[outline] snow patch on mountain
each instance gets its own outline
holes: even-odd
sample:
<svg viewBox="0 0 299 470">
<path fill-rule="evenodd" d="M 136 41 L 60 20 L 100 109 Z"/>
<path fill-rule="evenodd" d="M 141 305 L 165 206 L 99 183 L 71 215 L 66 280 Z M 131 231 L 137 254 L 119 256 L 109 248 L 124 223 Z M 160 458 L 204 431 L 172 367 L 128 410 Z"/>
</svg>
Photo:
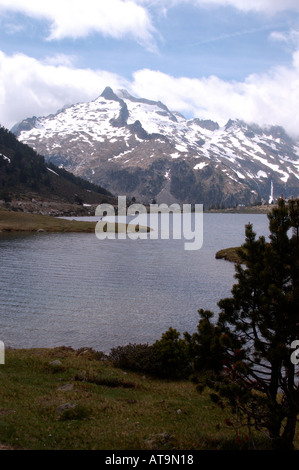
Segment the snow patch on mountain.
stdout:
<svg viewBox="0 0 299 470">
<path fill-rule="evenodd" d="M 299 143 L 291 139 L 281 127 L 261 127 L 238 120 L 230 120 L 222 128 L 213 120 L 187 119 L 179 113 L 169 110 L 165 104 L 144 98 L 134 97 L 125 90 L 114 91 L 108 87 L 92 102 L 74 104 L 46 117 L 28 118 L 13 129 L 19 139 L 31 146 L 46 158 L 76 174 L 106 187 L 116 193 L 126 191 L 141 198 L 155 198 L 157 194 L 184 201 L 200 199 L 221 201 L 225 204 L 233 204 L 237 201 L 253 202 L 262 198 L 268 201 L 282 194 L 299 196 Z"/>
<path fill-rule="evenodd" d="M 47 167 L 47 170 L 58 176 L 59 176 L 58 173 L 51 169 Z"/>
<path fill-rule="evenodd" d="M 10 163 L 11 163 L 11 162 L 10 158 L 4 155 L 5 154 L 0 154 L 0 158 L 1 156 L 2 158 Z"/>
</svg>

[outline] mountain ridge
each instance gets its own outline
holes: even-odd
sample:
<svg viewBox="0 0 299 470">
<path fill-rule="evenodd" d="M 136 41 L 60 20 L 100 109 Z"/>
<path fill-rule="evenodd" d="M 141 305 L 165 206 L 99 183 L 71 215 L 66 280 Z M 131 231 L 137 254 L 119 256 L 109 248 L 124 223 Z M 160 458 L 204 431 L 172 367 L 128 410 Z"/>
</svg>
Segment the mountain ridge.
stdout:
<svg viewBox="0 0 299 470">
<path fill-rule="evenodd" d="M 37 211 L 39 212 L 44 210 L 49 211 L 66 210 L 74 212 L 75 205 L 77 212 L 80 206 L 83 211 L 83 206 L 87 207 L 105 202 L 115 202 L 113 195 L 103 188 L 73 175 L 62 168 L 59 168 L 50 162 L 46 162 L 43 156 L 39 155 L 32 148 L 25 144 L 18 141 L 14 134 L 4 128 L 0 127 L 0 200 L 9 203 L 9 207 L 20 210 Z"/>
<path fill-rule="evenodd" d="M 93 101 L 71 105 L 50 116 L 27 118 L 12 129 L 19 139 L 31 146 L 48 160 L 96 184 L 104 185 L 113 194 L 134 197 L 141 202 L 148 203 L 154 199 L 158 202 L 203 203 L 206 208 L 217 206 L 230 207 L 240 204 L 252 204 L 262 201 L 270 203 L 283 193 L 287 197 L 299 195 L 299 142 L 290 137 L 281 126 L 260 126 L 230 119 L 223 127 L 212 120 L 195 118 L 189 120 L 179 113 L 170 110 L 161 102 L 132 96 L 127 90 L 115 90 L 107 86 L 102 93 Z"/>
</svg>

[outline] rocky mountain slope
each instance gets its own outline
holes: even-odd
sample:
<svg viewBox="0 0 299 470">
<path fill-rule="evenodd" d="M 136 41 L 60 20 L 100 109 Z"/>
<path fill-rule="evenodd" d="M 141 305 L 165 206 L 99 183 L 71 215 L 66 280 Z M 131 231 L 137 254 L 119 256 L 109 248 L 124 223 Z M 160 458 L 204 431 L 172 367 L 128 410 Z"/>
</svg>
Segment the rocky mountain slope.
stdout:
<svg viewBox="0 0 299 470">
<path fill-rule="evenodd" d="M 252 204 L 263 200 L 268 203 L 282 194 L 286 197 L 299 195 L 299 142 L 292 140 L 280 126 L 264 128 L 232 119 L 222 128 L 214 121 L 196 119 L 188 120 L 177 112 L 172 112 L 162 103 L 132 96 L 125 90 L 114 91 L 108 86 L 99 97 L 93 101 L 67 107 L 50 116 L 28 118 L 11 129 L 22 142 L 27 143 L 48 160 L 94 183 L 104 186 L 115 195 L 126 195 L 146 204 L 154 199 L 158 202 L 203 203 L 208 208 L 219 205 L 229 207 L 239 204 Z"/>
</svg>

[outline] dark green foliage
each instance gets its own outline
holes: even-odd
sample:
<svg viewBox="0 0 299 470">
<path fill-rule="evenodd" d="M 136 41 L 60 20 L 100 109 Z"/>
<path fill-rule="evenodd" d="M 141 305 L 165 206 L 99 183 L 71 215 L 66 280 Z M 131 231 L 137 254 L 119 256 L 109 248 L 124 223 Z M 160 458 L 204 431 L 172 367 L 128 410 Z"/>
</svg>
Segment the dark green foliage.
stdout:
<svg viewBox="0 0 299 470">
<path fill-rule="evenodd" d="M 0 156 L 0 190 L 5 189 L 17 194 L 24 194 L 33 192 L 38 193 L 44 197 L 48 197 L 52 195 L 70 203 L 88 200 L 92 203 L 99 203 L 112 197 L 112 194 L 103 188 L 89 182 L 70 173 L 65 170 L 45 161 L 44 157 L 38 154 L 29 146 L 18 141 L 14 135 L 4 128 L 0 127 L 0 154 L 5 155 L 5 159 Z"/>
<path fill-rule="evenodd" d="M 47 173 L 44 157 L 39 155 L 32 149 L 28 146 L 17 141 L 14 135 L 4 128 L 0 128 L 0 152 L 6 155 L 10 160 L 9 163 L 6 159 L 3 166 L 3 159 L 1 159 L 2 174 L 0 180 L 0 185 L 3 187 L 12 187 L 18 184 L 26 185 L 31 189 L 39 189 L 40 185 L 49 185 L 49 176 Z"/>
<path fill-rule="evenodd" d="M 151 345 L 145 344 L 134 344 L 130 343 L 124 346 L 119 346 L 111 349 L 109 356 L 110 359 L 116 367 L 133 371 L 147 373 L 151 370 L 152 366 L 153 350 Z"/>
<path fill-rule="evenodd" d="M 149 374 L 156 377 L 170 379 L 179 379 L 188 377 L 191 371 L 188 345 L 185 340 L 180 338 L 180 333 L 171 328 L 162 335 L 161 339 L 156 341 L 153 345 L 143 344 L 129 344 L 125 346 L 120 346 L 112 349 L 109 356 L 115 366 L 133 371 Z"/>
<path fill-rule="evenodd" d="M 194 369 L 198 371 L 214 371 L 218 372 L 222 369 L 223 361 L 223 347 L 221 343 L 221 337 L 219 333 L 219 328 L 212 323 L 211 320 L 213 316 L 213 312 L 201 310 L 198 311 L 201 318 L 198 325 L 197 332 L 192 335 L 185 333 L 185 339 L 188 345 L 189 355 L 192 360 Z"/>
<path fill-rule="evenodd" d="M 246 228 L 246 240 L 238 253 L 242 264 L 236 264 L 236 276 L 237 282 L 232 289 L 232 297 L 220 300 L 219 305 L 221 310 L 215 328 L 210 325 L 211 315 L 206 315 L 200 325 L 197 341 L 213 372 L 205 382 L 212 390 L 221 406 L 230 406 L 237 419 L 238 426 L 246 424 L 249 428 L 253 426 L 267 433 L 274 448 L 290 449 L 294 438 L 297 416 L 299 412 L 299 391 L 295 365 L 291 362 L 292 344 L 299 336 L 299 254 L 298 231 L 299 206 L 298 201 L 286 202 L 280 198 L 277 208 L 273 208 L 269 216 L 270 241 L 266 242 L 264 237 L 257 238 L 250 223 Z M 194 363 L 198 371 L 202 371 L 204 362 L 202 357 Z M 222 366 L 219 370 L 218 352 L 222 358 Z M 294 228 L 294 237 L 290 236 L 290 228 Z"/>
<path fill-rule="evenodd" d="M 60 168 L 55 165 L 51 162 L 47 163 L 48 168 L 52 169 L 54 171 L 60 176 L 71 182 L 77 186 L 88 191 L 92 191 L 101 194 L 109 196 L 112 196 L 112 194 L 104 188 L 79 177 L 67 171 L 63 168 Z"/>
<path fill-rule="evenodd" d="M 291 225 L 293 229 L 294 238 L 294 242 L 298 245 L 299 245 L 299 199 L 295 200 L 292 198 L 289 202 L 289 212 L 291 221 Z"/>
<path fill-rule="evenodd" d="M 8 190 L 6 189 L 4 189 L 0 191 L 0 200 L 2 200 L 7 203 L 11 201 L 11 198 Z"/>
<path fill-rule="evenodd" d="M 153 345 L 153 349 L 155 354 L 157 374 L 162 377 L 175 378 L 186 378 L 190 373 L 190 358 L 188 345 L 185 340 L 180 338 L 180 334 L 176 329 L 170 328 L 162 335 L 161 339 L 156 341 Z"/>
<path fill-rule="evenodd" d="M 84 200 L 79 196 L 80 195 L 75 194 L 75 198 L 74 199 L 75 203 L 79 205 L 83 205 Z"/>
</svg>

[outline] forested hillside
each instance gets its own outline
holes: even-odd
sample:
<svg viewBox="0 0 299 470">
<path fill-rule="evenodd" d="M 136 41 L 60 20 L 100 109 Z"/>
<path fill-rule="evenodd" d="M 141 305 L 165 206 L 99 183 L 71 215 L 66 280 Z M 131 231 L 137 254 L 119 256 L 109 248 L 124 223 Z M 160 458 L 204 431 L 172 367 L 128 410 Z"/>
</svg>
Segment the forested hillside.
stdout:
<svg viewBox="0 0 299 470">
<path fill-rule="evenodd" d="M 85 203 L 94 204 L 113 200 L 112 194 L 100 186 L 91 183 L 68 172 L 64 169 L 58 167 L 52 163 L 46 163 L 44 157 L 38 154 L 29 146 L 18 141 L 14 135 L 6 129 L 2 127 L 0 129 L 0 199 L 8 201 L 12 198 L 16 198 L 22 196 L 38 196 L 50 200 L 60 200 L 64 202 L 81 204 Z"/>
</svg>

